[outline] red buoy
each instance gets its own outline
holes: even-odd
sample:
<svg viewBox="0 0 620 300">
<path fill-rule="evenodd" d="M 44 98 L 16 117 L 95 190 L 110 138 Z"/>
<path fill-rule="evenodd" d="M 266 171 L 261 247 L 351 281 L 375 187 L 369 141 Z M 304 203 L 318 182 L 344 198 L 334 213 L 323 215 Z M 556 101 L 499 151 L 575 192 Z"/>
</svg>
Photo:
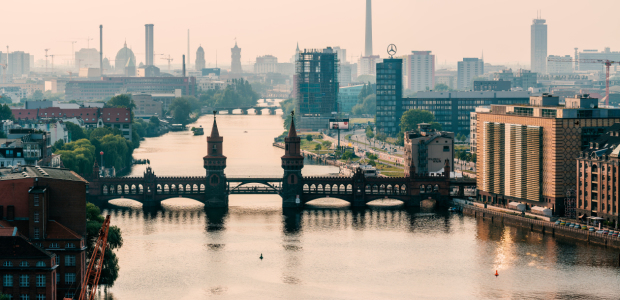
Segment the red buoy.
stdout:
<svg viewBox="0 0 620 300">
<path fill-rule="evenodd" d="M 496 277 L 499 276 L 497 269 L 495 275 Z"/>
</svg>

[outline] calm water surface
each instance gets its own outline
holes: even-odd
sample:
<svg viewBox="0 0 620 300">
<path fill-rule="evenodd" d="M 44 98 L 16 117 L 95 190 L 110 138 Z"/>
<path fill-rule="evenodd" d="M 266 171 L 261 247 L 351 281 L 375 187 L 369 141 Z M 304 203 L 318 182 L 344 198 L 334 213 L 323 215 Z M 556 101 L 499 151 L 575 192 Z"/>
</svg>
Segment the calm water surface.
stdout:
<svg viewBox="0 0 620 300">
<path fill-rule="evenodd" d="M 432 299 L 616 299 L 620 293 L 618 259 L 618 251 L 509 227 L 502 228 L 468 217 L 446 213 L 441 210 L 407 209 L 381 201 L 365 209 L 354 210 L 338 200 L 323 201 L 301 211 L 282 211 L 280 197 L 273 195 L 232 195 L 228 210 L 204 209 L 198 201 L 177 198 L 165 201 L 160 209 L 145 210 L 131 200 L 116 200 L 103 211 L 112 215 L 112 223 L 123 230 L 124 246 L 117 252 L 121 270 L 116 284 L 101 295 L 101 299 Z M 224 139 L 224 150 L 228 160 L 227 175 L 281 175 L 280 158 L 283 150 L 271 146 L 274 137 L 282 132 L 281 116 L 220 115 L 217 122 Z M 205 176 L 201 158 L 206 154 L 206 136 L 211 131 L 212 117 L 204 116 L 197 123 L 205 128 L 206 135 L 194 137 L 190 132 L 173 132 L 161 137 L 147 139 L 135 153 L 135 158 L 149 158 L 156 175 L 189 176 Z M 335 167 L 311 165 L 304 168 L 304 175 L 319 175 L 339 172 Z M 141 176 L 145 166 L 137 166 L 130 176 Z M 492 276 L 499 270 L 500 277 Z"/>
</svg>

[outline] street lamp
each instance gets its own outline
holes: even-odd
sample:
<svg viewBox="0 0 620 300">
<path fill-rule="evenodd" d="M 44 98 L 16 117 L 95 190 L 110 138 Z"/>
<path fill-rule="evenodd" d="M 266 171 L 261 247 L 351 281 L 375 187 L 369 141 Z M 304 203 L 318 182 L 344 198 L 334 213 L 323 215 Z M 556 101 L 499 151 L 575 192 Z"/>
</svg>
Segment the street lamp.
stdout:
<svg viewBox="0 0 620 300">
<path fill-rule="evenodd" d="M 104 166 L 104 163 L 103 158 L 104 152 L 102 151 L 100 152 L 101 158 L 101 167 L 103 170 Z"/>
</svg>

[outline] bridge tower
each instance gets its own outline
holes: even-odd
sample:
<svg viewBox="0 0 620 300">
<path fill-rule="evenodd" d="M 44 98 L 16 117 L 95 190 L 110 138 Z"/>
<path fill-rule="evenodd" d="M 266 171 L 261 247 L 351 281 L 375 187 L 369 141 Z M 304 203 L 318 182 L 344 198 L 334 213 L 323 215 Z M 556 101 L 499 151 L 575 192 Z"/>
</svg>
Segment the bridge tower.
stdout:
<svg viewBox="0 0 620 300">
<path fill-rule="evenodd" d="M 288 135 L 285 139 L 285 155 L 281 157 L 282 161 L 282 167 L 284 170 L 281 195 L 283 199 L 283 207 L 301 207 L 301 201 L 297 199 L 300 198 L 303 191 L 303 179 L 301 171 L 304 166 L 304 157 L 302 156 L 300 147 L 301 143 L 300 137 L 297 136 L 294 121 L 294 112 L 292 117 Z"/>
<path fill-rule="evenodd" d="M 219 135 L 218 129 L 215 116 L 216 112 L 214 110 L 214 120 L 212 130 L 210 136 L 207 137 L 208 149 L 208 154 L 203 158 L 206 171 L 205 194 L 205 206 L 210 207 L 228 207 L 228 197 L 226 176 L 224 170 L 226 167 L 226 158 L 223 154 L 223 137 Z"/>
</svg>

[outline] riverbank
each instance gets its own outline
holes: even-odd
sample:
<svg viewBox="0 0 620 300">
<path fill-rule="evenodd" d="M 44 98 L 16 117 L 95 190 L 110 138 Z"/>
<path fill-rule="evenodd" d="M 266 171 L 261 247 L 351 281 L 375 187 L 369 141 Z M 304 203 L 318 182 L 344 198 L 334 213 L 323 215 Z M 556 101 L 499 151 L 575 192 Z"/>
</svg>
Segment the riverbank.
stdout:
<svg viewBox="0 0 620 300">
<path fill-rule="evenodd" d="M 557 225 L 553 222 L 533 219 L 492 210 L 469 205 L 463 206 L 463 214 L 485 221 L 489 221 L 494 225 L 504 226 L 505 225 L 521 227 L 528 229 L 533 232 L 539 232 L 543 234 L 548 234 L 566 237 L 593 244 L 620 249 L 620 237 L 615 237 L 603 234 L 592 232 L 588 230 L 576 229 L 561 225 Z"/>
</svg>

